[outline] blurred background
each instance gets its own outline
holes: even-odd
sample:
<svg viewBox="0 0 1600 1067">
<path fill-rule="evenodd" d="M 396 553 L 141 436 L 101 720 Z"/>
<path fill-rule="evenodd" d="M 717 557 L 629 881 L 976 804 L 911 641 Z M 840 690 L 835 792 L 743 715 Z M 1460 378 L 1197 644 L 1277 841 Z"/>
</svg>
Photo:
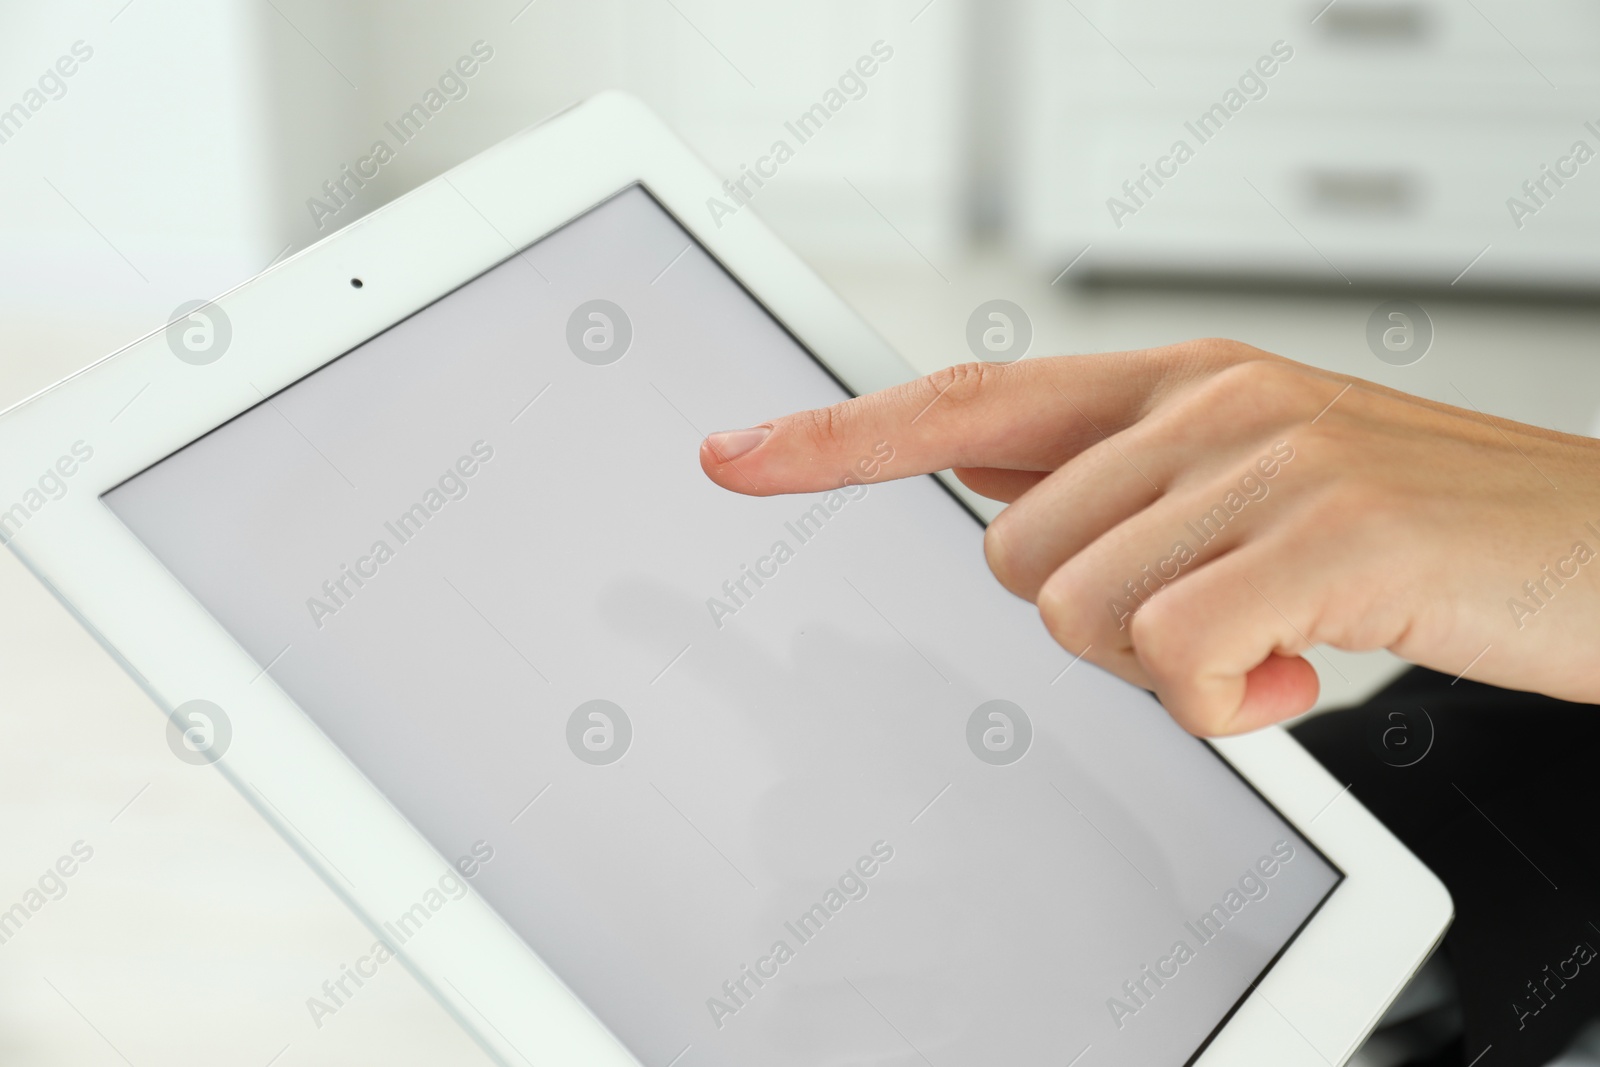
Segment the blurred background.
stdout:
<svg viewBox="0 0 1600 1067">
<path fill-rule="evenodd" d="M 719 0 L 104 0 L 50 3 L 9 0 L 0 22 L 0 409 L 164 325 L 182 302 L 218 295 L 516 131 L 607 87 L 639 94 L 717 171 L 736 181 L 784 140 L 794 152 L 750 204 L 921 371 L 973 358 L 968 323 L 987 301 L 1006 300 L 1029 328 L 1031 354 L 1134 348 L 1217 334 L 1435 399 L 1567 431 L 1591 433 L 1600 404 L 1600 160 L 1600 7 L 1580 0 L 862 0 L 753 5 Z M 0 897 L 18 894 L 78 839 L 96 851 L 67 894 L 0 947 L 0 1062 L 8 1064 L 281 1064 L 487 1062 L 405 972 L 386 973 L 335 1019 L 315 1027 L 304 1004 L 370 937 L 216 774 L 171 759 L 156 709 L 9 554 L 0 556 Z M 1319 656 L 1326 708 L 1359 701 L 1398 669 L 1388 656 Z M 802 141 L 791 127 L 820 103 L 830 118 Z M 472 78 L 440 82 L 460 56 L 481 60 Z M 881 60 L 871 79 L 840 81 L 867 54 Z M 1403 1062 L 1375 1044 L 1366 1065 Z"/>
</svg>

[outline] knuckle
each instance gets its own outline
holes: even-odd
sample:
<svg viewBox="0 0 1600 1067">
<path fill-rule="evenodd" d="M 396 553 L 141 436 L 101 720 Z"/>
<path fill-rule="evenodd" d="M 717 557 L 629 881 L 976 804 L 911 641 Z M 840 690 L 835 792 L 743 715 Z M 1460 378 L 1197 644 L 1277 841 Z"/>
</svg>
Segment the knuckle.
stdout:
<svg viewBox="0 0 1600 1067">
<path fill-rule="evenodd" d="M 1172 405 L 1152 429 L 1156 432 L 1183 436 L 1188 427 L 1260 427 L 1278 425 L 1290 420 L 1299 420 L 1320 395 L 1317 382 L 1300 367 L 1286 361 L 1271 359 L 1250 359 L 1234 363 L 1205 377 Z"/>
<path fill-rule="evenodd" d="M 1274 406 L 1298 399 L 1314 384 L 1308 374 L 1295 364 L 1280 360 L 1255 358 L 1240 361 L 1217 373 L 1209 384 L 1219 395 L 1244 398 L 1264 406 Z"/>
<path fill-rule="evenodd" d="M 1093 626 L 1090 616 L 1085 610 L 1086 598 L 1068 583 L 1056 577 L 1047 582 L 1037 595 L 1036 604 L 1045 627 L 1055 642 L 1076 655 L 1094 642 Z"/>
<path fill-rule="evenodd" d="M 991 522 L 985 532 L 983 546 L 987 565 L 1001 585 L 1011 591 L 1016 592 L 1017 561 L 1014 545 L 1014 540 L 1011 536 L 1014 520 L 1007 518 L 1012 509 L 1008 507 Z"/>
<path fill-rule="evenodd" d="M 1226 712 L 1215 707 L 1190 700 L 1173 698 L 1162 695 L 1163 705 L 1177 724 L 1193 736 L 1200 738 L 1218 737 L 1227 734 L 1231 716 Z"/>
<path fill-rule="evenodd" d="M 1141 662 L 1152 675 L 1165 679 L 1181 676 L 1184 671 L 1181 621 L 1174 609 L 1175 597 L 1158 593 L 1142 605 L 1128 623 L 1131 642 Z"/>
<path fill-rule="evenodd" d="M 1194 338 L 1173 346 L 1178 353 L 1200 365 L 1211 366 L 1225 366 L 1260 357 L 1266 353 L 1250 345 L 1228 338 L 1215 337 Z"/>
<path fill-rule="evenodd" d="M 831 445 L 843 440 L 849 424 L 849 418 L 844 409 L 845 405 L 833 405 L 797 413 L 792 417 L 794 428 L 798 430 L 811 445 L 818 447 Z"/>
<path fill-rule="evenodd" d="M 1200 738 L 1224 733 L 1229 715 L 1203 696 L 1200 683 L 1205 664 L 1199 659 L 1201 647 L 1175 598 L 1160 593 L 1145 604 L 1130 621 L 1130 634 L 1136 658 L 1154 682 L 1157 695 L 1172 718 L 1186 731 Z"/>
<path fill-rule="evenodd" d="M 926 381 L 934 388 L 934 395 L 940 397 L 943 403 L 961 404 L 976 398 L 1003 372 L 1004 365 L 970 362 L 945 367 L 927 376 Z"/>
</svg>

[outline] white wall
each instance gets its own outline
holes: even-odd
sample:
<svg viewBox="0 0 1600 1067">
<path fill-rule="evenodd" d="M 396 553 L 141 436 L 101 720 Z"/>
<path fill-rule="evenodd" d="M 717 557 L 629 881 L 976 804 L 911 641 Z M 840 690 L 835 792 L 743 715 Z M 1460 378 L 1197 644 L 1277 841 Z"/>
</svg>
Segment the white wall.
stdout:
<svg viewBox="0 0 1600 1067">
<path fill-rule="evenodd" d="M 178 303 L 220 292 L 263 268 L 272 253 L 273 228 L 261 210 L 268 145 L 262 141 L 262 78 L 247 6 L 232 3 L 190 7 L 158 0 L 107 0 L 93 4 L 9 4 L 0 13 L 0 108 L 41 104 L 0 147 L 0 320 L 5 326 L 11 389 L 32 391 L 164 322 Z M 86 55 L 56 99 L 27 92 L 77 44 Z"/>
<path fill-rule="evenodd" d="M 274 171 L 274 206 L 297 243 L 320 236 L 304 201 L 344 164 L 356 161 L 379 138 L 400 144 L 383 126 L 436 86 L 439 76 L 481 39 L 495 54 L 467 84 L 468 96 L 445 105 L 333 222 L 357 216 L 521 128 L 604 88 L 622 87 L 646 99 L 714 167 L 732 178 L 759 160 L 779 138 L 790 142 L 796 154 L 755 197 L 756 209 L 804 250 L 903 261 L 922 254 L 946 264 L 960 253 L 965 232 L 963 143 L 967 120 L 962 44 L 968 0 L 940 0 L 920 15 L 912 3 L 862 5 L 836 0 L 781 7 L 708 0 L 594 0 L 582 4 L 541 1 L 523 9 L 524 0 L 446 8 L 438 3 L 357 1 L 332 12 L 307 0 L 278 0 L 278 5 L 329 57 L 284 34 L 269 39 L 279 153 Z M 878 40 L 894 53 L 817 136 L 802 145 L 783 125 L 820 100 Z"/>
</svg>

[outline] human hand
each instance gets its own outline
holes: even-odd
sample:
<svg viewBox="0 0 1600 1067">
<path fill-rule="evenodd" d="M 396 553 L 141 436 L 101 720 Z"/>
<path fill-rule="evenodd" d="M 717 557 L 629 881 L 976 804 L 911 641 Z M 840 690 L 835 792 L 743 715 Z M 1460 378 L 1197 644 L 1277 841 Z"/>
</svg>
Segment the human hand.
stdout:
<svg viewBox="0 0 1600 1067">
<path fill-rule="evenodd" d="M 1237 342 L 1210 340 L 1135 352 L 955 366 L 892 389 L 706 439 L 699 454 L 706 474 L 729 490 L 754 495 L 811 492 L 950 469 L 973 491 L 1008 504 L 984 537 L 988 565 L 1006 589 L 1037 604 L 1046 627 L 1061 646 L 1156 694 L 1179 723 L 1199 735 L 1242 733 L 1306 711 L 1318 696 L 1318 679 L 1304 655 L 1314 643 L 1355 651 L 1381 648 L 1442 672 L 1570 700 L 1600 703 L 1600 565 L 1590 565 L 1600 554 L 1600 442 L 1499 419 L 1306 366 Z M 884 441 L 894 448 L 892 468 L 863 479 L 857 462 Z"/>
</svg>

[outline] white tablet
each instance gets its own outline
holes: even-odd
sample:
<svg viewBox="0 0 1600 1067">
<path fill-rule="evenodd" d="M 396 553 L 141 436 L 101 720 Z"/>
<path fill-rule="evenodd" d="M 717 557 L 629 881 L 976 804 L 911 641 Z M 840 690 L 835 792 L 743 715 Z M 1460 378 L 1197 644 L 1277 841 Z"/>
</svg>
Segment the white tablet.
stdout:
<svg viewBox="0 0 1600 1067">
<path fill-rule="evenodd" d="M 0 534 L 166 710 L 173 752 L 226 774 L 370 926 L 373 944 L 307 997 L 307 1028 L 324 1028 L 388 968 L 408 966 L 502 1062 L 714 1067 L 836 1064 L 1319 1065 L 1343 1061 L 1442 935 L 1451 907 L 1441 885 L 1295 744 L 1276 729 L 1210 747 L 1179 730 L 1150 696 L 1065 653 L 984 568 L 981 525 L 946 486 L 929 476 L 801 497 L 743 498 L 710 484 L 696 462 L 702 435 L 902 381 L 907 368 L 789 252 L 700 164 L 631 98 L 606 94 L 510 140 L 0 418 Z M 860 459 L 863 473 L 894 473 L 893 437 Z"/>
</svg>

